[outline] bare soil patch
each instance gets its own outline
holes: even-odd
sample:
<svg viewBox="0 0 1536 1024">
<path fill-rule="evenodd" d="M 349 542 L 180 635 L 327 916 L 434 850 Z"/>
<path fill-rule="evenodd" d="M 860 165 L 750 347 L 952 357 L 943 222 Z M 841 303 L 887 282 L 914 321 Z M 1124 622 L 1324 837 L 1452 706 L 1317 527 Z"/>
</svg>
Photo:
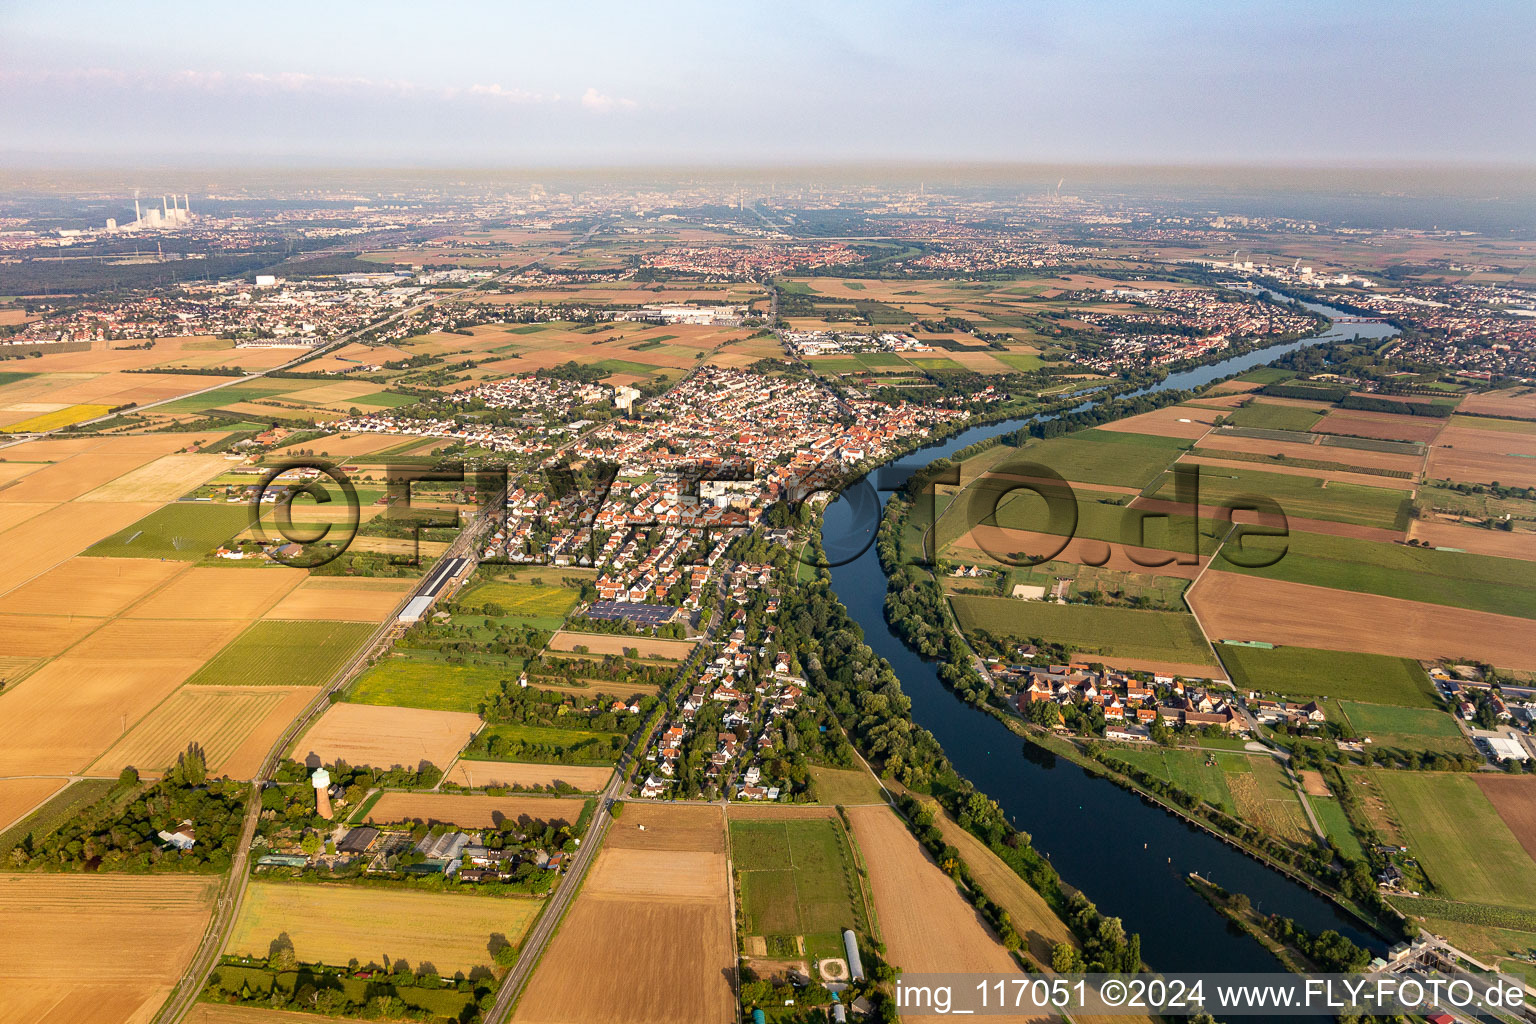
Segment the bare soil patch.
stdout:
<svg viewBox="0 0 1536 1024">
<path fill-rule="evenodd" d="M 623 654 L 626 648 L 633 648 L 641 658 L 651 657 L 679 661 L 685 659 L 694 646 L 694 641 L 648 638 L 602 634 L 578 633 L 561 630 L 553 635 L 549 645 L 552 650 L 568 652 L 573 651 L 579 646 L 585 646 L 592 654 Z"/>
<path fill-rule="evenodd" d="M 1383 440 L 1432 442 L 1450 420 L 1397 414 L 1338 409 L 1328 412 L 1312 429 L 1314 432 Z"/>
<path fill-rule="evenodd" d="M 1191 606 L 1211 639 L 1261 640 L 1273 643 L 1428 659 L 1476 657 L 1501 668 L 1536 669 L 1536 647 L 1529 642 L 1530 620 L 1520 618 L 1229 573 L 1209 573 L 1188 593 Z"/>
<path fill-rule="evenodd" d="M 1536 861 L 1536 778 L 1529 776 L 1504 776 L 1479 773 L 1473 776 L 1475 782 L 1494 807 L 1500 818 L 1517 838 L 1527 853 Z"/>
<path fill-rule="evenodd" d="M 449 780 L 468 787 L 504 786 L 547 787 L 563 782 L 585 792 L 599 792 L 606 786 L 612 774 L 612 768 L 600 766 L 580 766 L 468 760 L 460 759 L 448 774 Z"/>
</svg>

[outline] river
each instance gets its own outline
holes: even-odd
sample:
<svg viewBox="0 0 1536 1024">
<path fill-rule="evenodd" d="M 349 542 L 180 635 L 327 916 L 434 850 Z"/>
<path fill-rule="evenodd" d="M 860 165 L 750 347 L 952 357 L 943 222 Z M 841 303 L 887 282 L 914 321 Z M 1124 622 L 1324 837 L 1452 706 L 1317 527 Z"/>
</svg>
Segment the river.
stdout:
<svg viewBox="0 0 1536 1024">
<path fill-rule="evenodd" d="M 870 646 L 891 663 L 912 703 L 912 718 L 935 735 L 958 770 L 997 802 L 1068 883 L 1083 890 L 1105 913 L 1121 917 L 1128 930 L 1141 933 L 1144 959 L 1159 970 L 1222 972 L 1274 971 L 1277 963 L 1259 944 L 1234 932 L 1184 881 L 1192 870 L 1232 891 L 1246 893 L 1259 911 L 1286 915 L 1312 931 L 1334 928 L 1357 942 L 1380 949 L 1380 940 L 1325 898 L 1114 784 L 1024 742 L 989 714 L 966 703 L 940 683 L 934 664 L 911 651 L 889 628 L 882 611 L 887 582 L 873 546 L 831 570 L 833 588 L 861 627 Z M 1257 351 L 1177 374 L 1139 393 L 1194 387 L 1265 364 L 1296 348 L 1356 336 L 1385 338 L 1397 332 L 1387 324 L 1337 324 L 1322 335 Z M 827 509 L 823 531 L 831 560 L 838 561 L 833 549 L 856 552 L 867 536 L 869 488 L 850 489 Z M 972 428 L 907 458 L 880 480 L 882 489 L 895 487 L 904 473 L 981 440 L 1011 432 L 1033 416 Z M 1308 304 L 1329 318 L 1348 315 L 1328 307 Z"/>
</svg>

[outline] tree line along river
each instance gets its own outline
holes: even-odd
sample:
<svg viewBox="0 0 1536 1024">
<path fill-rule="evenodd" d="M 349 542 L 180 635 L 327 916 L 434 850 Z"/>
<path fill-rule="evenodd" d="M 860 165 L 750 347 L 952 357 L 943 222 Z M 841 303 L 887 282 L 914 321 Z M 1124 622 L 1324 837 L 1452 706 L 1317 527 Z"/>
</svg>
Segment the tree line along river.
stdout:
<svg viewBox="0 0 1536 1024">
<path fill-rule="evenodd" d="M 872 544 L 857 557 L 830 568 L 833 588 L 875 652 L 889 660 L 911 702 L 913 720 L 932 732 L 958 770 L 997 802 L 1068 883 L 1080 889 L 1108 915 L 1121 917 L 1128 931 L 1141 933 L 1144 960 L 1163 971 L 1248 972 L 1278 970 L 1275 959 L 1256 942 L 1229 931 L 1228 924 L 1184 880 L 1194 871 L 1233 892 L 1247 893 L 1258 911 L 1285 915 L 1313 932 L 1333 928 L 1358 943 L 1380 949 L 1381 940 L 1332 903 L 1214 837 L 1111 782 L 1026 743 L 988 713 L 965 702 L 941 684 L 934 664 L 909 649 L 891 630 L 882 614 L 887 581 Z M 1193 388 L 1263 365 L 1299 348 L 1352 337 L 1385 338 L 1398 332 L 1387 324 L 1333 325 L 1321 335 L 1256 351 L 1180 373 L 1131 394 Z M 859 551 L 866 529 L 873 531 L 866 500 L 847 490 L 826 510 L 822 533 L 830 561 L 839 562 L 836 551 Z M 898 486 L 910 471 L 977 442 L 1008 433 L 1037 417 L 1025 417 L 969 429 L 906 458 L 892 480 L 890 469 L 881 479 L 882 490 Z M 1326 306 L 1306 304 L 1331 319 L 1348 315 Z"/>
</svg>

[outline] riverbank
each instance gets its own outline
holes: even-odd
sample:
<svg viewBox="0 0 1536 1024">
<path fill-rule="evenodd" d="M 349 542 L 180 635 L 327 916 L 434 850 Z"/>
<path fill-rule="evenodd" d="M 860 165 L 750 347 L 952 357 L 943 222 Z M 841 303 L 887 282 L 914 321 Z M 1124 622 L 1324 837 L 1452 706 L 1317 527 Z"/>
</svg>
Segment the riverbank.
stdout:
<svg viewBox="0 0 1536 1024">
<path fill-rule="evenodd" d="M 1273 959 L 1257 944 L 1231 942 L 1224 923 L 1183 881 L 1194 869 L 1319 933 L 1332 928 L 1364 944 L 1377 941 L 1355 916 L 1301 884 L 1073 760 L 1022 740 L 992 713 L 960 700 L 939 679 L 941 664 L 918 656 L 893 632 L 883 613 L 887 581 L 867 535 L 861 551 L 828 569 L 836 595 L 863 632 L 865 641 L 893 667 L 911 704 L 911 718 L 944 747 L 956 769 L 997 802 L 1011 824 L 1032 836 L 1032 844 L 1059 872 L 1062 882 L 1086 890 L 1143 937 L 1144 959 L 1164 970 L 1272 971 Z M 1171 375 L 1152 390 L 1200 387 L 1267 363 L 1292 350 L 1344 337 L 1336 328 L 1317 337 L 1218 362 L 1195 371 Z M 1033 417 L 960 432 L 947 442 L 923 447 L 935 458 L 1028 424 Z M 866 535 L 868 529 L 851 502 L 842 498 L 826 509 L 824 530 L 828 537 Z M 1365 325 L 1374 336 L 1394 333 L 1383 325 Z"/>
</svg>

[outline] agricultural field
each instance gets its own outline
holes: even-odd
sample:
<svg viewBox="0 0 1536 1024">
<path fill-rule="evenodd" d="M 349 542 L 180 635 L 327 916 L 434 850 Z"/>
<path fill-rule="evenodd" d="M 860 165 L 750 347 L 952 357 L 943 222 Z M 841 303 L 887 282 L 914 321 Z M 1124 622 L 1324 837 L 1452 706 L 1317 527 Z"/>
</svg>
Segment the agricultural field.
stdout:
<svg viewBox="0 0 1536 1024">
<path fill-rule="evenodd" d="M 326 684 L 357 651 L 375 629 L 372 624 L 318 620 L 296 621 L 265 619 L 251 625 L 202 668 L 190 681 L 199 685 L 287 686 L 314 687 Z"/>
<path fill-rule="evenodd" d="M 348 1018 L 329 1017 L 305 1012 L 294 1012 L 249 1005 L 229 1005 L 207 1002 L 194 1003 L 183 1020 L 187 1024 L 339 1024 Z"/>
<path fill-rule="evenodd" d="M 1440 432 L 1430 453 L 1426 476 L 1433 479 L 1447 479 L 1459 482 L 1490 483 L 1497 482 L 1507 486 L 1527 487 L 1536 485 L 1536 435 L 1513 431 L 1481 429 L 1476 419 L 1466 419 L 1466 425 L 1452 424 Z"/>
<path fill-rule="evenodd" d="M 574 766 L 476 760 L 463 756 L 454 765 L 447 777 L 449 781 L 471 788 L 489 787 L 548 788 L 562 783 L 583 792 L 599 792 L 605 787 L 614 772 L 611 767 Z"/>
<path fill-rule="evenodd" d="M 1438 702 L 1427 674 L 1418 663 L 1408 658 L 1289 646 L 1266 649 L 1217 644 L 1216 649 L 1237 689 L 1304 697 L 1330 697 L 1410 708 L 1436 709 Z"/>
<path fill-rule="evenodd" d="M 310 885 L 252 881 L 224 952 L 265 958 L 273 941 L 286 934 L 299 961 L 344 966 L 354 957 L 365 965 L 404 960 L 413 967 L 429 962 L 444 976 L 493 966 L 492 954 L 503 942 L 518 945 L 544 905 L 536 899 L 452 895 L 408 890 L 340 885 Z"/>
<path fill-rule="evenodd" d="M 31 1024 L 41 1021 L 90 1021 L 94 1024 L 141 1024 L 152 1016 L 190 961 L 209 921 L 218 880 L 202 877 L 27 874 L 0 876 L 0 963 L 4 964 L 4 980 L 0 982 L 0 1023 Z M 81 976 L 79 943 L 81 934 L 89 934 L 93 952 L 90 970 Z"/>
<path fill-rule="evenodd" d="M 1536 669 L 1536 651 L 1524 639 L 1529 628 L 1527 619 L 1245 576 L 1237 573 L 1209 573 L 1190 590 L 1189 601 L 1211 639 L 1263 641 L 1283 645 L 1360 651 L 1429 660 L 1482 660 L 1504 669 Z"/>
<path fill-rule="evenodd" d="M 1016 452 L 1013 459 L 1037 463 L 1046 467 L 1073 483 L 1109 485 L 1140 490 L 1153 482 L 1182 450 L 1182 441 L 1126 433 L 1085 431 L 1059 438 L 1031 442 Z"/>
<path fill-rule="evenodd" d="M 111 411 L 111 407 L 103 405 L 78 404 L 36 414 L 0 427 L 0 433 L 27 433 L 52 431 L 73 424 L 105 416 Z"/>
<path fill-rule="evenodd" d="M 1228 781 L 1234 773 L 1250 770 L 1246 755 L 1233 753 L 1215 753 L 1186 749 L 1164 749 L 1139 746 L 1132 748 L 1114 748 L 1110 755 L 1128 763 L 1144 772 L 1164 779 L 1229 814 L 1238 814 L 1238 809 Z"/>
<path fill-rule="evenodd" d="M 7 855 L 13 847 L 29 834 L 38 837 L 50 834 L 85 808 L 111 793 L 116 785 L 116 780 L 81 779 L 67 784 L 56 792 L 43 805 L 28 813 L 20 809 L 25 816 L 16 820 L 0 833 L 0 856 Z M 37 781 L 29 779 L 7 779 L 7 784 L 12 786 Z M 49 779 L 40 781 L 57 782 L 62 780 Z"/>
<path fill-rule="evenodd" d="M 861 769 L 839 769 L 812 765 L 809 769 L 813 782 L 813 791 L 818 802 L 825 804 L 841 804 L 848 805 L 885 802 L 878 782 L 868 772 Z"/>
<path fill-rule="evenodd" d="M 123 768 L 132 766 L 145 776 L 156 777 L 175 764 L 178 756 L 194 741 L 203 748 L 210 773 L 238 779 L 254 778 L 279 736 L 320 691 L 314 687 L 242 687 L 186 685 L 174 692 L 86 770 L 89 775 L 115 778 Z"/>
<path fill-rule="evenodd" d="M 1452 716 L 1445 711 L 1398 707 L 1339 700 L 1338 705 L 1345 715 L 1351 734 L 1370 738 L 1374 745 L 1452 753 L 1472 753 L 1471 746 Z"/>
<path fill-rule="evenodd" d="M 996 636 L 1026 640 L 1034 638 L 1064 644 L 1086 657 L 1101 656 L 1123 665 L 1120 659 L 1201 667 L 1197 675 L 1208 675 L 1218 669 L 1193 617 L 1188 614 L 1083 605 L 1060 605 L 1036 601 L 956 595 L 950 598 L 961 627 L 966 630 L 985 630 Z"/>
<path fill-rule="evenodd" d="M 1309 430 L 1323 418 L 1326 408 L 1312 408 L 1272 402 L 1257 399 L 1249 404 L 1235 408 L 1226 421 L 1240 427 L 1297 431 Z"/>
<path fill-rule="evenodd" d="M 1364 855 L 1363 849 L 1351 826 L 1342 806 L 1336 798 L 1309 795 L 1309 803 L 1328 837 L 1343 854 L 1354 859 L 1362 859 Z"/>
<path fill-rule="evenodd" d="M 557 824 L 575 825 L 582 813 L 587 801 L 577 798 L 498 796 L 413 792 L 385 792 L 370 808 L 366 820 L 371 823 L 403 823 L 452 824 L 467 828 L 488 828 L 502 823 L 529 820 Z"/>
<path fill-rule="evenodd" d="M 1223 466 L 1219 468 L 1207 466 L 1201 471 L 1200 490 L 1202 503 L 1226 504 L 1250 495 L 1262 495 L 1278 503 L 1287 516 L 1387 529 L 1401 529 L 1406 524 L 1407 510 L 1411 503 L 1405 491 L 1382 485 L 1371 485 L 1328 479 L 1331 474 L 1299 470 L 1287 473 Z M 1148 496 L 1176 500 L 1173 480 L 1170 475 Z"/>
<path fill-rule="evenodd" d="M 141 501 L 173 502 L 220 473 L 228 464 L 222 455 L 186 454 L 165 456 L 128 472 L 84 494 L 77 500 L 108 502 Z"/>
<path fill-rule="evenodd" d="M 571 632 L 563 630 L 554 634 L 549 643 L 549 650 L 560 652 L 570 652 L 584 646 L 588 653 L 600 656 L 610 654 L 624 654 L 627 649 L 634 649 L 640 659 L 680 662 L 686 658 L 694 646 L 694 641 L 650 638 L 630 636 Z"/>
<path fill-rule="evenodd" d="M 614 822 L 586 882 L 523 993 L 513 1019 L 518 1024 L 654 1024 L 661 1021 L 726 1021 L 733 1018 L 736 1003 L 732 985 L 736 953 L 729 907 L 729 869 L 725 851 L 725 821 L 719 807 L 630 803 Z M 642 961 L 633 957 L 636 949 L 648 951 Z"/>
<path fill-rule="evenodd" d="M 503 666 L 451 663 L 439 660 L 413 657 L 397 651 L 383 658 L 362 673 L 346 692 L 345 700 L 356 703 L 462 712 L 478 712 L 487 695 L 499 690 L 503 680 L 515 680 L 521 667 L 516 661 Z"/>
<path fill-rule="evenodd" d="M 186 568 L 184 563 L 154 559 L 120 559 L 106 560 L 78 557 L 67 560 L 0 597 L 0 613 L 17 613 L 33 615 L 70 615 L 104 617 L 117 614 Z"/>
<path fill-rule="evenodd" d="M 1478 774 L 1475 778 L 1477 785 L 1492 804 L 1501 819 L 1532 858 L 1536 860 L 1536 780 L 1529 777 Z"/>
<path fill-rule="evenodd" d="M 931 859 L 892 810 L 884 807 L 855 807 L 848 810 L 855 838 L 864 855 L 881 940 L 886 944 L 886 960 L 900 971 L 915 973 L 986 973 L 1011 976 L 1019 972 L 1016 962 L 948 878 Z M 1044 1018 L 1002 1015 L 993 1019 L 1011 1022 Z"/>
<path fill-rule="evenodd" d="M 272 619 L 300 620 L 315 619 L 379 623 L 389 616 L 414 587 L 416 581 L 411 579 L 325 577 L 313 576 L 306 579 L 267 613 L 266 617 Z"/>
<path fill-rule="evenodd" d="M 814 818 L 731 820 L 729 825 L 731 858 L 736 875 L 745 934 L 765 937 L 770 952 L 783 943 L 799 941 L 805 954 L 815 958 L 841 955 L 841 931 L 847 927 L 864 934 L 869 932 L 860 884 L 841 821 L 833 815 Z"/>
<path fill-rule="evenodd" d="M 1316 586 L 1327 587 L 1500 614 L 1536 619 L 1536 584 L 1526 562 L 1461 552 L 1441 551 L 1346 537 L 1294 532 L 1284 540 L 1285 553 L 1273 566 L 1248 570 L 1223 559 L 1216 561 L 1217 570 Z M 1244 545 L 1256 551 L 1272 550 L 1271 541 L 1257 540 Z"/>
<path fill-rule="evenodd" d="M 139 519 L 154 509 L 153 503 L 83 503 L 67 502 L 63 504 L 30 505 L 35 513 L 11 524 L 0 536 L 3 540 L 7 557 L 0 569 L 0 591 L 8 591 L 80 553 L 81 549 Z M 5 516 L 5 508 L 14 507 L 0 501 L 0 517 Z"/>
<path fill-rule="evenodd" d="M 67 780 L 48 778 L 14 778 L 0 780 L 0 834 L 47 802 L 67 784 Z"/>
<path fill-rule="evenodd" d="M 505 753 L 496 758 L 520 762 L 600 766 L 614 764 L 629 740 L 626 734 L 520 724 L 487 725 L 476 738 L 473 751 L 475 757 L 490 757 L 486 747 L 491 743 L 498 740 L 506 744 Z"/>
<path fill-rule="evenodd" d="M 444 769 L 482 725 L 479 715 L 462 713 L 339 703 L 332 706 L 293 747 L 293 757 L 312 763 L 331 763 L 339 759 L 351 764 L 386 768 L 398 765 L 413 767 L 425 762 Z"/>
<path fill-rule="evenodd" d="M 249 526 L 249 511 L 244 505 L 234 506 L 205 503 L 167 504 L 127 527 L 103 539 L 86 549 L 86 555 L 106 557 L 157 558 L 198 561 Z"/>
<path fill-rule="evenodd" d="M 127 723 L 138 721 L 180 685 L 201 663 L 202 658 L 146 658 L 134 660 L 67 657 L 51 661 L 0 695 L 0 776 L 79 773 L 123 735 Z"/>
<path fill-rule="evenodd" d="M 557 628 L 577 602 L 578 594 L 563 587 L 491 580 L 477 583 L 457 598 L 457 603 L 465 610 L 483 612 L 487 605 L 498 605 L 502 610 L 501 615 L 531 620 L 538 625 L 553 623 L 546 628 Z"/>
<path fill-rule="evenodd" d="M 1474 780 L 1466 775 L 1422 772 L 1377 771 L 1369 776 L 1386 798 L 1409 847 L 1440 895 L 1450 900 L 1536 910 L 1536 864 Z"/>
<path fill-rule="evenodd" d="M 935 801 L 924 799 L 947 843 L 957 848 L 961 857 L 988 897 L 1007 911 L 1012 925 L 1027 945 L 1030 953 L 1043 967 L 1050 968 L 1052 950 L 1057 943 L 1065 942 L 1075 946 L 1079 944 L 1067 924 L 1058 917 L 1039 893 L 1020 877 L 1018 873 L 974 835 L 962 827 Z"/>
</svg>

